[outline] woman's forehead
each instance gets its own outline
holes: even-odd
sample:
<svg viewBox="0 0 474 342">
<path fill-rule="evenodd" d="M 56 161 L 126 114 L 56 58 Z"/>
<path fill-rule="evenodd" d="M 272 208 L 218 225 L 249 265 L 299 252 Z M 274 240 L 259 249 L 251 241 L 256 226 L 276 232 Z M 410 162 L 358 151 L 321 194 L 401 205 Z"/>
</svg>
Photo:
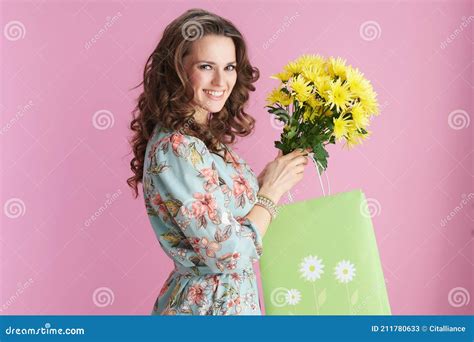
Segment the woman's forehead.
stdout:
<svg viewBox="0 0 474 342">
<path fill-rule="evenodd" d="M 191 49 L 192 58 L 195 62 L 199 61 L 203 61 L 212 62 L 218 64 L 227 64 L 235 61 L 235 46 L 232 39 L 228 37 L 222 36 L 208 35 L 210 36 L 205 36 L 200 39 L 193 42 Z"/>
</svg>

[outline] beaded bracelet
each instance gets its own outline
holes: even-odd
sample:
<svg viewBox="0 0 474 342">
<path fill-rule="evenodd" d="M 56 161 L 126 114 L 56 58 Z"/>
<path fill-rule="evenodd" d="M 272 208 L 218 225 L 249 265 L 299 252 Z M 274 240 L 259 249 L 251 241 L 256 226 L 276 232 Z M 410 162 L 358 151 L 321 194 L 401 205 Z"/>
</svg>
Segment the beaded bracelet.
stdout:
<svg viewBox="0 0 474 342">
<path fill-rule="evenodd" d="M 270 199 L 266 197 L 261 195 L 257 195 L 257 201 L 255 204 L 260 206 L 268 210 L 272 217 L 274 220 L 277 215 L 277 208 L 274 202 Z"/>
</svg>

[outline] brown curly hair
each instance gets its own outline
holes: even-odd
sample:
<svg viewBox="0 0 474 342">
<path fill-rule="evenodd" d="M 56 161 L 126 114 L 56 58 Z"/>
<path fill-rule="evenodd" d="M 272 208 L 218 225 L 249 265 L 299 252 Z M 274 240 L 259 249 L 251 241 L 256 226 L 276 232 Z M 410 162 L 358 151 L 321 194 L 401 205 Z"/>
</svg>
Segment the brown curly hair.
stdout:
<svg viewBox="0 0 474 342">
<path fill-rule="evenodd" d="M 144 89 L 138 98 L 137 105 L 132 112 L 133 119 L 129 128 L 134 132 L 130 142 L 134 156 L 129 165 L 134 175 L 126 180 L 134 192 L 134 197 L 138 198 L 138 184 L 142 182 L 146 146 L 156 125 L 173 130 L 177 130 L 200 139 L 204 142 L 211 152 L 219 152 L 219 143 L 230 144 L 235 142 L 236 136 L 247 136 L 253 131 L 255 124 L 255 119 L 243 110 L 249 98 L 249 91 L 255 91 L 254 83 L 259 79 L 259 70 L 251 65 L 248 58 L 246 44 L 242 35 L 231 22 L 213 13 L 200 9 L 190 9 L 174 20 L 165 28 L 162 37 L 157 46 L 146 62 L 143 75 L 143 80 L 136 88 L 142 85 Z M 183 58 L 190 53 L 193 42 L 197 39 L 210 34 L 229 37 L 233 40 L 236 50 L 236 63 L 237 79 L 234 87 L 222 110 L 216 113 L 212 113 L 207 125 L 198 124 L 193 118 L 196 110 L 190 101 L 194 98 L 194 92 L 191 86 L 183 65 Z"/>
</svg>

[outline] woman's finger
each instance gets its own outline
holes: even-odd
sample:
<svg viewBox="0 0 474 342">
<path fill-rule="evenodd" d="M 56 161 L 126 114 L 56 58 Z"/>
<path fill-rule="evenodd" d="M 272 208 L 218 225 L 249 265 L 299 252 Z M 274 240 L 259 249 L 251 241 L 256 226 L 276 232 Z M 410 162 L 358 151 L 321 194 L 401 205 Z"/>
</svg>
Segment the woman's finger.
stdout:
<svg viewBox="0 0 474 342">
<path fill-rule="evenodd" d="M 307 151 L 299 149 L 297 149 L 286 155 L 282 157 L 282 159 L 287 160 L 291 160 L 300 156 L 307 155 Z"/>
<path fill-rule="evenodd" d="M 304 174 L 305 168 L 305 167 L 300 165 L 295 168 L 295 173 L 298 175 L 302 174 L 303 172 Z"/>
<path fill-rule="evenodd" d="M 306 165 L 308 161 L 308 157 L 300 155 L 301 156 L 296 157 L 290 161 L 289 162 L 290 167 L 296 166 L 299 165 Z"/>
</svg>

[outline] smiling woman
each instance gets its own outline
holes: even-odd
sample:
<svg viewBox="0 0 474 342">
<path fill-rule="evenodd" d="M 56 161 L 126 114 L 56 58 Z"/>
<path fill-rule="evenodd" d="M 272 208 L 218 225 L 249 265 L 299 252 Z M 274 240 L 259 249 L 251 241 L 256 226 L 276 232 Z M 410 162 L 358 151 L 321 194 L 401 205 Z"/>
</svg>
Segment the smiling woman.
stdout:
<svg viewBox="0 0 474 342">
<path fill-rule="evenodd" d="M 235 58 L 235 45 L 232 39 L 228 37 L 213 34 L 205 36 L 194 43 L 191 48 L 191 52 L 184 59 L 185 69 L 191 84 L 194 94 L 193 102 L 197 105 L 198 109 L 195 114 L 195 118 L 198 124 L 207 125 L 210 113 L 217 113 L 221 110 L 233 89 L 237 79 L 237 74 Z"/>
<path fill-rule="evenodd" d="M 308 163 L 301 150 L 282 156 L 269 163 L 258 177 L 249 166 L 230 147 L 236 135 L 245 136 L 252 132 L 255 120 L 243 110 L 260 72 L 248 62 L 246 45 L 240 32 L 228 20 L 203 10 L 194 9 L 186 12 L 167 26 L 157 47 L 148 60 L 144 71 L 143 92 L 139 98 L 131 125 L 134 135 L 131 142 L 134 155 L 130 166 L 135 175 L 127 180 L 137 198 L 139 181 L 143 184 L 143 193 L 148 216 L 161 247 L 173 261 L 174 267 L 157 297 L 152 311 L 153 315 L 189 314 L 200 315 L 261 315 L 256 277 L 252 265 L 262 255 L 262 238 L 271 220 L 276 214 L 275 205 L 283 194 L 303 178 L 304 165 Z"/>
<path fill-rule="evenodd" d="M 131 162 L 131 168 L 134 174 L 127 181 L 138 197 L 138 185 L 142 180 L 145 149 L 151 134 L 156 125 L 189 134 L 202 140 L 211 151 L 219 152 L 221 143 L 233 143 L 236 136 L 248 136 L 252 131 L 256 120 L 246 113 L 243 108 L 249 97 L 249 92 L 255 90 L 253 83 L 259 79 L 259 70 L 250 64 L 245 41 L 238 29 L 228 20 L 207 11 L 199 9 L 190 9 L 170 23 L 165 29 L 161 39 L 146 63 L 143 75 L 143 81 L 137 87 L 143 85 L 145 91 L 139 96 L 130 127 L 134 133 L 131 141 L 134 157 Z M 219 100 L 219 94 L 205 94 L 204 90 L 225 91 L 223 97 Z"/>
</svg>

